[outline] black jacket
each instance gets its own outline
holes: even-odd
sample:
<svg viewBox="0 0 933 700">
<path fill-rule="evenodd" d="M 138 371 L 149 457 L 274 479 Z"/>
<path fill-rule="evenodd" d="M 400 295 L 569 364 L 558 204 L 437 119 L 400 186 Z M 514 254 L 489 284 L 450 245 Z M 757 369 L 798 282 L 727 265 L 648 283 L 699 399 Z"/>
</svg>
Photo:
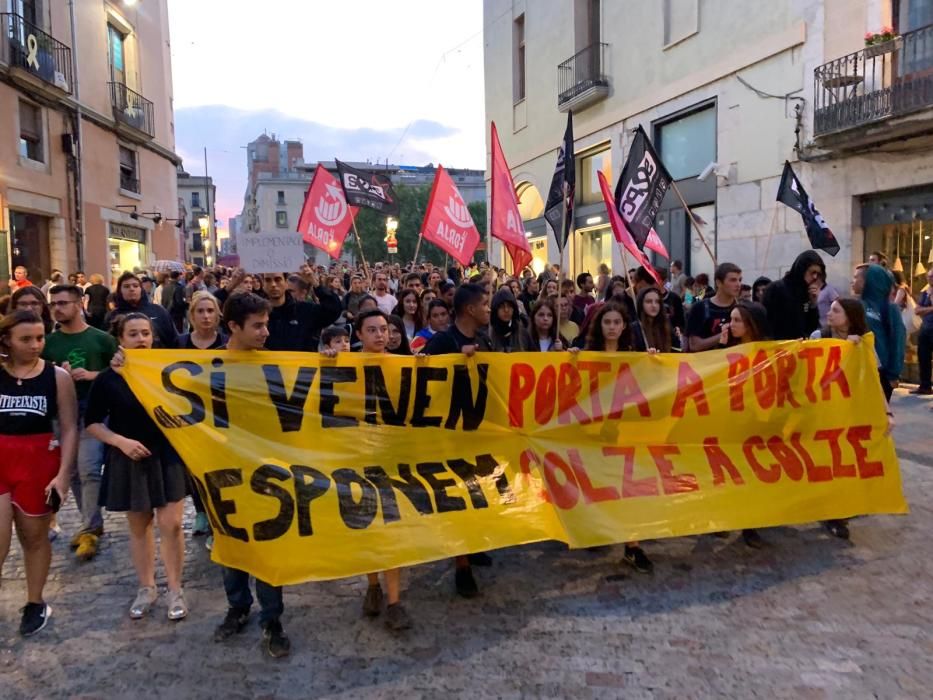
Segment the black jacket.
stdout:
<svg viewBox="0 0 933 700">
<path fill-rule="evenodd" d="M 501 352 L 519 352 L 525 350 L 524 343 L 523 327 L 520 318 L 519 305 L 510 289 L 504 287 L 495 293 L 491 305 L 491 315 L 488 334 L 494 351 Z M 507 324 L 498 319 L 497 313 L 500 307 L 509 304 L 513 310 L 511 322 Z"/>
<path fill-rule="evenodd" d="M 272 309 L 268 323 L 269 336 L 264 347 L 269 350 L 317 352 L 321 330 L 335 322 L 343 310 L 338 296 L 330 290 L 321 286 L 314 290 L 320 302 L 296 302 L 287 291 L 285 303 Z"/>
<path fill-rule="evenodd" d="M 178 334 L 169 314 L 163 306 L 151 302 L 143 289 L 142 296 L 138 304 L 134 306 L 125 300 L 118 291 L 114 296 L 115 308 L 106 315 L 105 326 L 109 327 L 113 319 L 121 315 L 136 312 L 144 314 L 150 318 L 156 338 L 156 346 L 167 349 L 174 349 L 178 347 Z"/>
<path fill-rule="evenodd" d="M 810 334 L 819 327 L 819 313 L 817 305 L 810 303 L 808 289 L 804 277 L 808 268 L 816 264 L 825 271 L 825 265 L 819 254 L 812 249 L 800 254 L 783 278 L 772 283 L 766 289 L 763 296 L 763 304 L 767 311 L 767 316 L 772 336 L 776 340 L 789 340 L 809 338 Z"/>
</svg>

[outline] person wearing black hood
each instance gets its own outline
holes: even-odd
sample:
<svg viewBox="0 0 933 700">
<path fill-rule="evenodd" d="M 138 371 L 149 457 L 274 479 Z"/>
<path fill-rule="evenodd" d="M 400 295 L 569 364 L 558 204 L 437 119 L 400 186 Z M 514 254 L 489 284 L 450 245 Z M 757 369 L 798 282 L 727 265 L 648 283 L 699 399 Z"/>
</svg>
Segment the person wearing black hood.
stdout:
<svg viewBox="0 0 933 700">
<path fill-rule="evenodd" d="M 766 309 L 773 339 L 778 340 L 790 340 L 809 338 L 810 334 L 819 327 L 819 312 L 817 302 L 821 279 L 825 277 L 825 265 L 820 255 L 815 250 L 808 250 L 800 254 L 783 278 L 772 283 L 765 289 L 762 302 Z"/>
<path fill-rule="evenodd" d="M 266 350 L 317 352 L 321 331 L 335 322 L 342 312 L 342 305 L 338 296 L 330 289 L 320 283 L 316 275 L 312 273 L 310 282 L 319 303 L 309 301 L 297 302 L 293 299 L 288 291 L 286 275 L 282 273 L 267 273 L 262 275 L 263 290 L 272 307 L 268 322 L 269 336 L 265 344 Z"/>
<path fill-rule="evenodd" d="M 498 352 L 520 352 L 525 350 L 523 328 L 520 318 L 519 306 L 511 290 L 507 287 L 503 287 L 494 295 L 491 306 L 491 314 L 489 328 L 489 335 L 492 345 L 492 350 Z"/>
<path fill-rule="evenodd" d="M 133 312 L 141 313 L 149 317 L 158 342 L 154 346 L 169 349 L 174 349 L 178 347 L 178 334 L 169 314 L 163 306 L 153 303 L 143 289 L 139 277 L 132 272 L 126 271 L 118 277 L 117 290 L 114 296 L 115 308 L 106 315 L 105 324 L 108 328 L 115 318 Z"/>
</svg>

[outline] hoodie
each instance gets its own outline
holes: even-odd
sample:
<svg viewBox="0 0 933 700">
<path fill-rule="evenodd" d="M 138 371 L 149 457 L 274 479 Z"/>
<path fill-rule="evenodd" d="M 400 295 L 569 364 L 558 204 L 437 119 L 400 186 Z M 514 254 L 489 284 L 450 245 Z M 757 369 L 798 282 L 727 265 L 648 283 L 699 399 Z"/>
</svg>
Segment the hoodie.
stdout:
<svg viewBox="0 0 933 700">
<path fill-rule="evenodd" d="M 134 306 L 124 299 L 118 290 L 114 295 L 115 308 L 106 315 L 105 326 L 109 327 L 112 320 L 118 316 L 134 312 L 142 313 L 150 318 L 156 337 L 156 346 L 167 349 L 174 349 L 178 347 L 178 336 L 177 331 L 168 312 L 163 306 L 153 303 L 149 298 L 145 290 L 141 290 L 141 297 L 138 303 Z"/>
<path fill-rule="evenodd" d="M 315 303 L 310 301 L 296 302 L 287 291 L 285 295 L 285 302 L 271 311 L 268 324 L 269 334 L 264 347 L 268 350 L 317 352 L 319 339 L 322 330 L 336 321 L 342 310 L 340 299 L 332 290 L 320 286 L 313 291 L 321 303 Z"/>
<path fill-rule="evenodd" d="M 898 380 L 903 369 L 906 340 L 906 331 L 899 308 L 889 299 L 894 283 L 893 277 L 890 272 L 878 265 L 872 264 L 866 269 L 865 282 L 861 297 L 866 313 L 867 324 L 874 335 L 874 345 L 879 364 L 879 371 L 890 381 Z"/>
<path fill-rule="evenodd" d="M 819 326 L 819 311 L 816 303 L 810 303 L 808 286 L 804 278 L 806 272 L 811 266 L 818 265 L 825 275 L 825 264 L 819 254 L 812 249 L 800 254 L 783 278 L 772 283 L 766 289 L 763 296 L 763 304 L 767 311 L 768 320 L 775 340 L 791 340 L 809 337 Z"/>
<path fill-rule="evenodd" d="M 522 324 L 520 319 L 518 303 L 510 289 L 503 287 L 494 295 L 491 306 L 491 312 L 489 328 L 489 334 L 493 351 L 504 352 L 518 352 L 524 350 Z M 498 318 L 498 309 L 506 304 L 510 305 L 514 311 L 510 323 L 505 323 Z"/>
</svg>

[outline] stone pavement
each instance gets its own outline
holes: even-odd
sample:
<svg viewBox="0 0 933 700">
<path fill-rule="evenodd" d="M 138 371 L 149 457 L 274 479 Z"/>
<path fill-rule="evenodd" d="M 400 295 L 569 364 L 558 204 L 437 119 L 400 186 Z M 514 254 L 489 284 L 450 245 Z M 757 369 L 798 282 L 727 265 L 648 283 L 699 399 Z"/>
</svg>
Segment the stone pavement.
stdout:
<svg viewBox="0 0 933 700">
<path fill-rule="evenodd" d="M 48 628 L 27 641 L 16 634 L 25 587 L 18 546 L 10 554 L 0 595 L 0 698 L 342 698 L 531 697 L 580 698 L 930 698 L 933 689 L 933 460 L 925 458 L 933 416 L 928 399 L 908 397 L 902 389 L 897 397 L 897 438 L 905 453 L 901 463 L 910 516 L 861 518 L 852 523 L 852 543 L 831 539 L 815 526 L 775 528 L 762 532 L 771 546 L 755 552 L 733 538 L 691 537 L 648 543 L 657 571 L 648 577 L 620 568 L 621 546 L 597 552 L 568 551 L 560 544 L 544 544 L 498 551 L 493 568 L 476 570 L 484 595 L 470 602 L 452 595 L 452 568 L 445 562 L 416 567 L 403 575 L 404 599 L 417 624 L 414 630 L 395 636 L 380 621 L 361 619 L 362 579 L 288 587 L 284 625 L 293 642 L 293 656 L 277 661 L 261 656 L 257 623 L 223 646 L 213 643 L 210 635 L 226 609 L 220 577 L 200 539 L 189 539 L 185 587 L 192 614 L 179 624 L 166 621 L 164 597 L 151 618 L 134 623 L 125 614 L 136 588 L 122 518 L 110 515 L 100 557 L 86 565 L 73 562 L 65 536 L 56 542 L 47 598 L 55 610 Z M 61 514 L 66 533 L 76 521 L 73 509 Z"/>
</svg>

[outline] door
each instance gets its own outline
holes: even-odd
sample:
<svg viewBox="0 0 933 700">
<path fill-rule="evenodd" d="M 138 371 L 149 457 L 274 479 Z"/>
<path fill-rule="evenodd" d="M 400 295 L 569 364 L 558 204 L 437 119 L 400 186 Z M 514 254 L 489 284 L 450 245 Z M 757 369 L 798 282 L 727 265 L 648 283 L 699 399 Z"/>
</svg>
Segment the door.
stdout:
<svg viewBox="0 0 933 700">
<path fill-rule="evenodd" d="M 112 25 L 108 24 L 108 48 L 110 63 L 110 74 L 112 82 L 126 85 L 125 66 L 125 35 Z"/>
</svg>

